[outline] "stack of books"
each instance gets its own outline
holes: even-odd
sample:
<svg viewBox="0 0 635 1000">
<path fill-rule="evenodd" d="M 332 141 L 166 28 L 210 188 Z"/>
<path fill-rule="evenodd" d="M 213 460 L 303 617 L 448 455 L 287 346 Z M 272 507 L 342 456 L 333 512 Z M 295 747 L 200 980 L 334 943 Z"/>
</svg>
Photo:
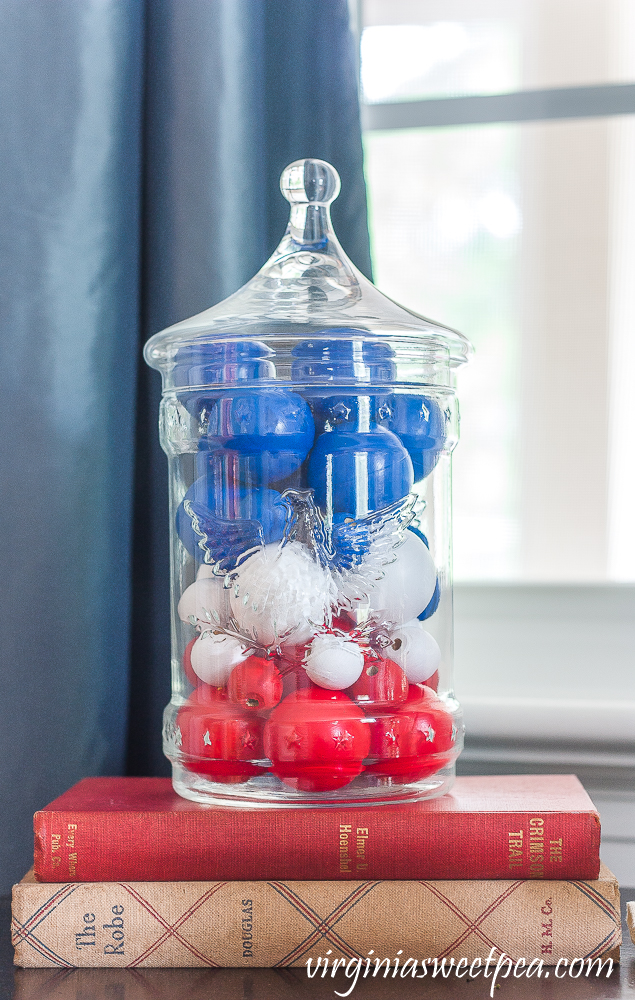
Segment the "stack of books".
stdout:
<svg viewBox="0 0 635 1000">
<path fill-rule="evenodd" d="M 345 806 L 302 809 L 231 809 L 188 802 L 175 794 L 167 778 L 93 778 L 82 781 L 35 815 L 35 867 L 13 890 L 12 929 L 16 965 L 24 967 L 307 967 L 309 971 L 358 960 L 420 963 L 426 959 L 473 962 L 502 955 L 555 966 L 558 960 L 619 958 L 620 926 L 618 882 L 599 860 L 600 816 L 575 776 L 544 776 L 458 777 L 451 794 L 435 800 L 373 807 Z"/>
</svg>

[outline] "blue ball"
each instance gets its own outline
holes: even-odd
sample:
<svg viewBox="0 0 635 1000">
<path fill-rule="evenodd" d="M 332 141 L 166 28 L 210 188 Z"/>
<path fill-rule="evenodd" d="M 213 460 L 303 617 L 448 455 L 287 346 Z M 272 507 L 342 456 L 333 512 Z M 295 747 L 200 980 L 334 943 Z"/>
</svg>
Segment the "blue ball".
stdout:
<svg viewBox="0 0 635 1000">
<path fill-rule="evenodd" d="M 313 395 L 309 398 L 317 433 L 324 432 L 328 421 L 329 429 L 335 429 L 339 431 L 349 431 L 362 432 L 376 429 L 381 418 L 388 396 L 387 391 L 367 392 L 360 392 L 360 387 L 348 390 L 340 390 L 337 395 Z"/>
<path fill-rule="evenodd" d="M 390 344 L 367 341 L 368 331 L 343 328 L 335 328 L 323 331 L 323 335 L 300 343 L 293 350 L 292 378 L 295 382 L 306 383 L 303 392 L 310 404 L 318 433 L 324 430 L 327 419 L 332 426 L 355 421 L 355 401 L 361 389 L 360 382 L 376 387 L 385 384 L 386 388 L 363 394 L 371 399 L 373 412 L 379 407 L 379 400 L 385 399 L 396 376 L 396 367 L 393 361 L 394 352 Z M 353 412 L 353 417 L 341 419 L 340 413 Z"/>
<path fill-rule="evenodd" d="M 301 342 L 293 350 L 292 379 L 297 382 L 314 383 L 316 379 L 322 382 L 349 379 L 355 384 L 361 378 L 373 385 L 380 383 L 391 383 L 396 378 L 396 367 L 393 362 L 394 352 L 389 344 L 373 342 L 361 339 L 369 335 L 367 331 L 344 328 L 334 328 L 323 332 L 323 336 L 317 335 L 314 339 Z M 313 384 L 311 391 L 316 391 Z"/>
<path fill-rule="evenodd" d="M 281 540 L 286 522 L 287 507 L 277 491 L 269 489 L 249 489 L 241 487 L 228 487 L 217 483 L 209 477 L 198 478 L 187 492 L 176 513 L 176 526 L 178 534 L 187 551 L 199 561 L 203 561 L 206 548 L 211 562 L 231 558 L 236 559 L 244 552 L 262 542 L 266 544 Z M 192 515 L 197 519 L 198 531 L 194 527 Z M 191 514 L 185 509 L 187 501 Z"/>
<path fill-rule="evenodd" d="M 439 605 L 440 599 L 440 586 L 438 577 L 432 598 L 424 610 L 418 616 L 418 620 L 423 621 L 429 618 L 433 614 L 435 613 Z"/>
<path fill-rule="evenodd" d="M 444 412 L 438 403 L 429 396 L 415 396 L 404 394 L 393 394 L 386 402 L 386 416 L 381 420 L 382 424 L 400 438 L 412 459 L 415 482 L 421 481 L 434 469 L 445 444 L 446 434 L 446 424 Z"/>
<path fill-rule="evenodd" d="M 210 413 L 206 444 L 211 451 L 222 448 L 242 455 L 260 456 L 264 474 L 263 484 L 285 479 L 303 463 L 313 443 L 315 432 L 312 414 L 307 404 L 301 396 L 283 389 L 263 389 L 254 390 L 236 390 L 217 400 Z"/>
<path fill-rule="evenodd" d="M 199 416 L 204 408 L 210 409 L 218 397 L 218 387 L 262 379 L 275 378 L 275 367 L 268 358 L 273 353 L 265 344 L 258 341 L 235 341 L 231 342 L 199 343 L 183 346 L 177 351 L 171 376 L 175 386 L 183 388 L 192 387 L 190 391 L 179 393 L 179 399 L 192 415 Z"/>
<path fill-rule="evenodd" d="M 307 479 L 308 487 L 314 490 L 315 502 L 324 510 L 332 509 L 334 513 L 356 518 L 390 505 L 408 494 L 413 484 L 412 463 L 404 447 L 395 435 L 380 426 L 364 433 L 338 430 L 328 431 L 319 436 L 309 456 Z"/>
<path fill-rule="evenodd" d="M 236 450 L 221 448 L 209 452 L 206 441 L 199 443 L 199 451 L 197 457 L 197 474 L 208 478 L 216 483 L 220 490 L 238 486 L 254 489 L 271 486 L 281 492 L 285 489 L 300 489 L 303 485 L 301 468 L 298 463 L 297 452 L 276 452 L 264 451 L 245 454 Z"/>
</svg>

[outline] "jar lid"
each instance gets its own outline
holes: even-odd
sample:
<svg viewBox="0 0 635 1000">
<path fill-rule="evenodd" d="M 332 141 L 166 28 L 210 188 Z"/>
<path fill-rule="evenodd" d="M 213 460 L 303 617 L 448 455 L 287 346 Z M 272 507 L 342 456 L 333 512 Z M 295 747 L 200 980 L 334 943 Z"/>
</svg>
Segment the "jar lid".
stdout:
<svg viewBox="0 0 635 1000">
<path fill-rule="evenodd" d="M 395 342 L 426 350 L 453 368 L 466 360 L 471 350 L 468 340 L 461 334 L 408 310 L 381 293 L 353 264 L 340 246 L 332 227 L 329 207 L 340 191 L 340 180 L 336 170 L 323 160 L 303 159 L 288 165 L 281 175 L 280 188 L 291 207 L 288 227 L 276 251 L 253 278 L 232 295 L 211 308 L 155 334 L 146 345 L 144 355 L 149 365 L 162 371 L 166 387 L 205 385 L 266 378 L 271 369 L 271 346 L 280 341 L 293 342 L 294 377 L 339 379 L 353 376 L 360 367 L 388 381 Z"/>
</svg>

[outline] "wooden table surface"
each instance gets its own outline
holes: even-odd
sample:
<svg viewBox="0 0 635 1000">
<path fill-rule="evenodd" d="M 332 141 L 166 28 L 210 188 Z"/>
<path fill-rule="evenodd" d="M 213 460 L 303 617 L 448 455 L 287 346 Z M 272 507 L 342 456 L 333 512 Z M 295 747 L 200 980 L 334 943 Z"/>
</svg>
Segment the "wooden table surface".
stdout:
<svg viewBox="0 0 635 1000">
<path fill-rule="evenodd" d="M 304 969 L 179 969 L 95 970 L 14 969 L 8 929 L 10 921 L 10 900 L 0 898 L 0 916 L 3 932 L 0 938 L 0 1000 L 335 1000 L 350 989 L 352 982 L 339 973 L 335 980 L 329 978 L 309 980 Z M 500 979 L 492 995 L 497 1000 L 635 1000 L 635 950 L 625 925 L 621 964 L 615 967 L 610 978 L 555 978 L 553 967 L 540 979 Z M 400 979 L 360 979 L 349 995 L 353 1000 L 438 1000 L 454 997 L 481 1000 L 490 996 L 491 980 L 442 979 L 429 977 L 424 980 Z M 635 899 L 635 889 L 623 888 L 622 902 Z"/>
</svg>

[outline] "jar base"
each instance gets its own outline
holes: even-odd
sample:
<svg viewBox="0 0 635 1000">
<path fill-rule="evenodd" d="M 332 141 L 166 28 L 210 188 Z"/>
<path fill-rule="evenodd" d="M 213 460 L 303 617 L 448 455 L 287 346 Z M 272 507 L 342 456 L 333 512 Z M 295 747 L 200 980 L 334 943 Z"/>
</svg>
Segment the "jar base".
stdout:
<svg viewBox="0 0 635 1000">
<path fill-rule="evenodd" d="M 361 776 L 343 788 L 315 793 L 296 790 L 286 785 L 272 774 L 265 774 L 231 785 L 215 781 L 187 769 L 173 760 L 173 788 L 180 796 L 189 800 L 205 804 L 213 804 L 223 807 L 246 808 L 312 808 L 340 806 L 377 806 L 436 798 L 449 792 L 454 782 L 456 769 L 454 761 L 427 778 L 408 784 L 398 784 L 388 777 Z"/>
</svg>

